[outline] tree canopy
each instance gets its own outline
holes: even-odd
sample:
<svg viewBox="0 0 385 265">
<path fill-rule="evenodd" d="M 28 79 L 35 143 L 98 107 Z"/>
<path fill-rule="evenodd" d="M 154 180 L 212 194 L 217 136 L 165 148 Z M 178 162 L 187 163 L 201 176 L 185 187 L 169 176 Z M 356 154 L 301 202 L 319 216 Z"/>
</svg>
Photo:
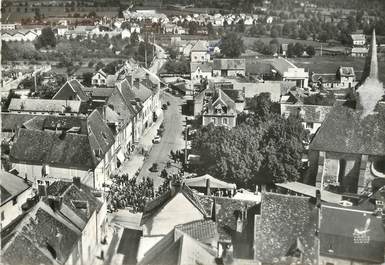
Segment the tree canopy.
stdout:
<svg viewBox="0 0 385 265">
<path fill-rule="evenodd" d="M 37 39 L 35 45 L 36 48 L 39 49 L 45 47 L 50 47 L 54 48 L 56 45 L 56 38 L 54 33 L 50 26 L 45 28 L 43 28 L 41 34 Z"/>
<path fill-rule="evenodd" d="M 244 45 L 243 41 L 239 35 L 234 32 L 228 32 L 222 39 L 220 44 L 220 48 L 221 52 L 225 57 L 232 58 L 239 57 L 244 50 Z"/>
<path fill-rule="evenodd" d="M 239 123 L 236 127 L 230 129 L 223 127 L 216 127 L 211 124 L 199 130 L 192 144 L 193 152 L 199 155 L 204 164 L 200 167 L 201 173 L 208 173 L 229 182 L 234 182 L 241 187 L 258 184 L 269 184 L 278 182 L 299 180 L 303 167 L 301 160 L 304 149 L 303 142 L 307 140 L 308 134 L 300 123 L 299 117 L 290 116 L 287 120 L 277 113 L 273 112 L 273 104 L 270 99 L 268 94 L 264 94 L 255 97 L 255 101 L 261 103 L 261 106 L 254 106 L 255 113 L 241 115 L 238 119 Z"/>
</svg>

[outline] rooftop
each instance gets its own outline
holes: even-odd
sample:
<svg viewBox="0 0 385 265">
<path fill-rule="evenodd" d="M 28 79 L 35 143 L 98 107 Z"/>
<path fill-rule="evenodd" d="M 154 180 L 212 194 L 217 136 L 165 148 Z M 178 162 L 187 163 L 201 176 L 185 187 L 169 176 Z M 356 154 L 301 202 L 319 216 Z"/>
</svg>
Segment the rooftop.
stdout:
<svg viewBox="0 0 385 265">
<path fill-rule="evenodd" d="M 8 110 L 10 111 L 37 112 L 51 112 L 62 113 L 66 112 L 73 113 L 82 113 L 82 102 L 77 100 L 64 100 L 42 99 L 33 99 L 29 98 L 27 99 L 13 98 L 10 103 Z"/>
<path fill-rule="evenodd" d="M 20 177 L 4 171 L 1 171 L 0 174 L 1 184 L 0 182 L 1 192 L 1 205 L 3 205 L 25 191 L 31 187 L 31 183 L 21 178 Z"/>
<path fill-rule="evenodd" d="M 213 62 L 213 69 L 216 70 L 245 70 L 246 66 L 246 60 L 244 59 L 214 59 Z"/>
</svg>

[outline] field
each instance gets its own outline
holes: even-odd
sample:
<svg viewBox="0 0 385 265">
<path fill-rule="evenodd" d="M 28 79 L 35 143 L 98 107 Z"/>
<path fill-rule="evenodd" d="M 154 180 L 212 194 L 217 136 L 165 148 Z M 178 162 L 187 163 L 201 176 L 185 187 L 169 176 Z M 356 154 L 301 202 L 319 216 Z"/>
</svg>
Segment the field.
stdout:
<svg viewBox="0 0 385 265">
<path fill-rule="evenodd" d="M 306 46 L 311 45 L 315 47 L 316 48 L 321 47 L 321 43 L 323 47 L 327 47 L 328 45 L 328 43 L 323 43 L 315 41 L 309 40 L 300 40 L 284 38 L 277 38 L 281 44 L 283 43 L 287 43 L 287 44 L 291 43 L 295 43 L 297 42 L 301 43 Z M 250 48 L 252 47 L 254 42 L 258 40 L 259 40 L 265 43 L 266 44 L 267 44 L 274 38 L 268 37 L 258 37 L 260 38 L 254 37 L 243 37 L 244 44 L 246 48 Z"/>
<path fill-rule="evenodd" d="M 332 73 L 336 72 L 339 66 L 352 66 L 356 73 L 357 78 L 360 78 L 365 62 L 365 58 L 355 58 L 348 56 L 325 56 L 321 57 L 317 56 L 312 58 L 290 58 L 289 60 L 293 62 L 296 66 L 304 68 L 309 71 L 320 73 Z M 379 63 L 379 77 L 382 82 L 385 83 L 385 60 L 381 60 Z"/>
</svg>

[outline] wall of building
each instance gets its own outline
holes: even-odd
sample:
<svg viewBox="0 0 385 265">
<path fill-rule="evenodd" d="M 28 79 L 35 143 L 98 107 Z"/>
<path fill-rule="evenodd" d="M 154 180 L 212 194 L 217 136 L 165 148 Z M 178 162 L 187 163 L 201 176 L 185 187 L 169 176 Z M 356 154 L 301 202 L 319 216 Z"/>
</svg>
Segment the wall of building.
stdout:
<svg viewBox="0 0 385 265">
<path fill-rule="evenodd" d="M 202 213 L 181 193 L 179 193 L 169 202 L 154 216 L 146 222 L 143 226 L 143 236 L 165 235 L 173 229 L 176 225 L 198 220 L 202 220 L 204 217 Z"/>
<path fill-rule="evenodd" d="M 0 207 L 0 212 L 4 217 L 4 218 L 1 222 L 1 226 L 4 227 L 6 226 L 22 213 L 22 207 L 21 209 L 22 204 L 26 202 L 26 200 L 32 196 L 32 188 L 28 189 L 17 196 L 16 199 L 12 200 L 9 201 Z"/>
<path fill-rule="evenodd" d="M 87 225 L 85 227 L 82 232 L 82 239 L 81 237 L 82 245 L 82 258 L 83 264 L 93 264 L 93 262 L 97 255 L 101 254 L 100 253 L 96 253 L 96 249 L 97 249 L 99 243 L 97 239 L 97 223 L 96 212 L 94 212 L 88 221 Z"/>
<path fill-rule="evenodd" d="M 209 54 L 205 51 L 195 51 L 191 52 L 191 62 L 208 62 L 210 59 L 210 54 Z"/>
<path fill-rule="evenodd" d="M 204 114 L 202 120 L 202 125 L 205 126 L 211 123 L 214 123 L 215 126 L 224 126 L 235 127 L 236 125 L 236 117 L 234 114 L 233 116 L 227 115 L 228 116 L 222 115 L 212 115 Z"/>
</svg>

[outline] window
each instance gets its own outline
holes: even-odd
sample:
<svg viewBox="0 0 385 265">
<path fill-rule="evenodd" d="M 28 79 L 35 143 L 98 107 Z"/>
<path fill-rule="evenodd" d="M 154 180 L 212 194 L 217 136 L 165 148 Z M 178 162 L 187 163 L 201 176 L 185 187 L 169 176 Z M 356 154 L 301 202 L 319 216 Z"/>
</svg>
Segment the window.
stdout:
<svg viewBox="0 0 385 265">
<path fill-rule="evenodd" d="M 4 213 L 2 210 L 1 215 L 1 221 L 4 221 L 5 218 Z"/>
<path fill-rule="evenodd" d="M 314 125 L 312 122 L 306 122 L 306 128 L 309 129 L 313 129 Z"/>
<path fill-rule="evenodd" d="M 215 125 L 216 123 L 216 118 L 214 117 L 213 116 L 212 121 Z"/>
<path fill-rule="evenodd" d="M 223 118 L 223 124 L 227 125 L 228 123 L 227 118 Z"/>
</svg>

